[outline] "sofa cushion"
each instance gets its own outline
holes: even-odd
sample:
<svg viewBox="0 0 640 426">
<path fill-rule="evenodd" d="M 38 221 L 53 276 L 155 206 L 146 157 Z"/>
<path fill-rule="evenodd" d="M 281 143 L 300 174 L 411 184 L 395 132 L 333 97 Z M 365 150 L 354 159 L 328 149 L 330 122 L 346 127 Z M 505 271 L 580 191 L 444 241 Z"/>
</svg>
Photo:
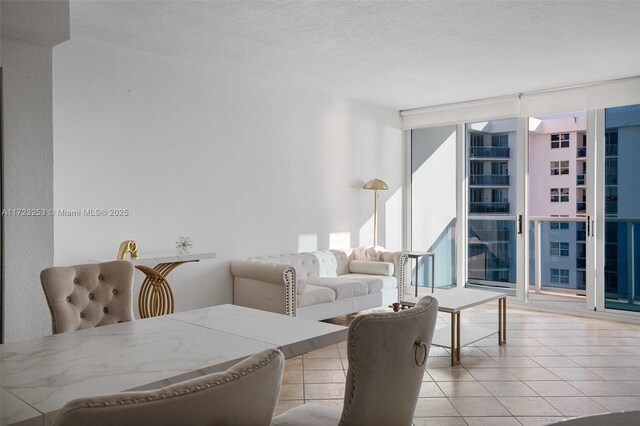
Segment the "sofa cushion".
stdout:
<svg viewBox="0 0 640 426">
<path fill-rule="evenodd" d="M 364 274 L 377 275 L 392 276 L 394 273 L 394 264 L 389 262 L 373 261 L 352 260 L 349 264 L 349 269 L 351 273 L 359 273 Z"/>
<path fill-rule="evenodd" d="M 331 278 L 327 277 L 309 278 L 307 283 L 315 286 L 319 286 L 328 288 L 334 291 L 336 300 L 344 299 L 359 296 L 367 295 L 369 292 L 369 286 L 361 280 L 346 279 L 341 277 L 333 277 Z"/>
<path fill-rule="evenodd" d="M 377 261 L 381 260 L 381 255 L 387 251 L 387 250 L 380 246 L 358 246 L 354 251 L 354 259 L 356 260 L 373 261 Z"/>
<path fill-rule="evenodd" d="M 318 273 L 307 275 L 310 277 L 335 277 L 343 274 L 348 273 L 349 253 L 341 250 L 325 250 L 308 253 L 305 253 L 312 257 L 312 262 L 318 265 Z"/>
<path fill-rule="evenodd" d="M 296 278 L 296 286 L 297 294 L 299 295 L 305 292 L 307 287 L 307 280 L 302 278 Z"/>
<path fill-rule="evenodd" d="M 366 283 L 369 289 L 369 294 L 379 292 L 383 289 L 392 289 L 397 288 L 397 279 L 393 276 L 372 275 L 364 274 L 354 274 L 352 273 L 341 276 L 347 279 L 361 281 Z"/>
<path fill-rule="evenodd" d="M 305 293 L 297 295 L 297 306 L 300 307 L 308 306 L 323 303 L 327 303 L 335 301 L 336 297 L 335 293 L 332 289 L 325 287 L 321 287 L 313 285 L 307 284 Z"/>
</svg>

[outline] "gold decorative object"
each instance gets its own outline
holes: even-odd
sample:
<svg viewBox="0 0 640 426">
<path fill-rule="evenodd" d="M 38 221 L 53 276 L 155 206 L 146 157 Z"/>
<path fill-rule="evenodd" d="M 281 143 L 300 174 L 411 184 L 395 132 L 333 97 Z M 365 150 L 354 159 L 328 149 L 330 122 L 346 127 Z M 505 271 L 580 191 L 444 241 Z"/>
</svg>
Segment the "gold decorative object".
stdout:
<svg viewBox="0 0 640 426">
<path fill-rule="evenodd" d="M 131 260 L 138 258 L 138 254 L 137 245 L 134 240 L 124 240 L 120 245 L 117 256 L 117 260 L 124 260 L 127 253 L 130 253 Z"/>
<path fill-rule="evenodd" d="M 190 249 L 191 248 L 193 244 L 192 240 L 188 237 L 179 237 L 177 241 L 176 242 L 176 247 L 177 251 L 181 254 L 188 254 Z"/>
<path fill-rule="evenodd" d="M 174 297 L 171 288 L 165 277 L 174 269 L 187 261 L 183 262 L 176 262 L 160 263 L 153 268 L 143 265 L 136 265 L 135 267 L 146 275 L 140 290 L 140 294 L 138 299 L 140 318 L 145 318 L 162 315 L 170 314 L 174 312 Z"/>
<path fill-rule="evenodd" d="M 363 189 L 368 189 L 374 191 L 374 205 L 373 228 L 373 246 L 377 245 L 377 192 L 380 190 L 388 190 L 388 187 L 386 183 L 380 179 L 374 178 L 364 184 Z"/>
</svg>

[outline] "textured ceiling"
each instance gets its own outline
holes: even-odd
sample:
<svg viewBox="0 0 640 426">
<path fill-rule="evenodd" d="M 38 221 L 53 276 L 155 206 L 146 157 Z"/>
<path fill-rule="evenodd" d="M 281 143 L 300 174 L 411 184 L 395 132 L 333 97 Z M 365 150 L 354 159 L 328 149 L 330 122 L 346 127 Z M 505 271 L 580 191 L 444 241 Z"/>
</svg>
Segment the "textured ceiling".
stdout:
<svg viewBox="0 0 640 426">
<path fill-rule="evenodd" d="M 86 37 L 203 64 L 228 72 L 248 75 L 398 109 L 405 109 L 640 75 L 640 1 L 277 1 L 85 1 L 71 1 L 71 37 Z"/>
</svg>

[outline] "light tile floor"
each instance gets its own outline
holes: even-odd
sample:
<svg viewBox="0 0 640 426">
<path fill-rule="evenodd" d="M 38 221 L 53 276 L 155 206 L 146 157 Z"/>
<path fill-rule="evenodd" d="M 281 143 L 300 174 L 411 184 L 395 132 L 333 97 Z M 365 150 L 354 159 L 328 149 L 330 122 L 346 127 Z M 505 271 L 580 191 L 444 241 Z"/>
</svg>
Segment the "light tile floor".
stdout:
<svg viewBox="0 0 640 426">
<path fill-rule="evenodd" d="M 450 367 L 449 350 L 436 347 L 431 348 L 414 419 L 416 425 L 458 426 L 463 425 L 544 425 L 570 417 L 622 410 L 640 410 L 640 325 L 622 323 L 509 308 L 507 322 L 507 345 L 499 346 L 495 335 L 462 349 L 460 366 Z M 306 402 L 316 402 L 342 408 L 347 366 L 346 342 L 287 360 L 277 414 Z M 462 334 L 465 324 L 473 323 L 497 330 L 497 305 L 492 303 L 464 311 L 462 315 Z M 447 326 L 449 315 L 439 314 L 437 328 Z M 352 317 L 340 317 L 331 321 L 347 326 Z"/>
</svg>

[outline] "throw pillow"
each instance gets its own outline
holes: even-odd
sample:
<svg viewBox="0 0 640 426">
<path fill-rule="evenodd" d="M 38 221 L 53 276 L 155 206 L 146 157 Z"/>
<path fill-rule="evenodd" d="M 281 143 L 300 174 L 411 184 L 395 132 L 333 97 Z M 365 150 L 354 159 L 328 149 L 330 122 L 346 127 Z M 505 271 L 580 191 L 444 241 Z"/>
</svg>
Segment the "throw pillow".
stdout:
<svg viewBox="0 0 640 426">
<path fill-rule="evenodd" d="M 360 246 L 355 249 L 354 256 L 355 260 L 372 261 L 377 261 L 381 260 L 382 254 L 386 251 L 383 247 L 379 246 Z"/>
<path fill-rule="evenodd" d="M 349 263 L 349 269 L 351 273 L 355 273 L 375 275 L 392 276 L 394 272 L 394 264 L 389 262 L 373 261 L 368 261 L 354 260 Z"/>
</svg>

